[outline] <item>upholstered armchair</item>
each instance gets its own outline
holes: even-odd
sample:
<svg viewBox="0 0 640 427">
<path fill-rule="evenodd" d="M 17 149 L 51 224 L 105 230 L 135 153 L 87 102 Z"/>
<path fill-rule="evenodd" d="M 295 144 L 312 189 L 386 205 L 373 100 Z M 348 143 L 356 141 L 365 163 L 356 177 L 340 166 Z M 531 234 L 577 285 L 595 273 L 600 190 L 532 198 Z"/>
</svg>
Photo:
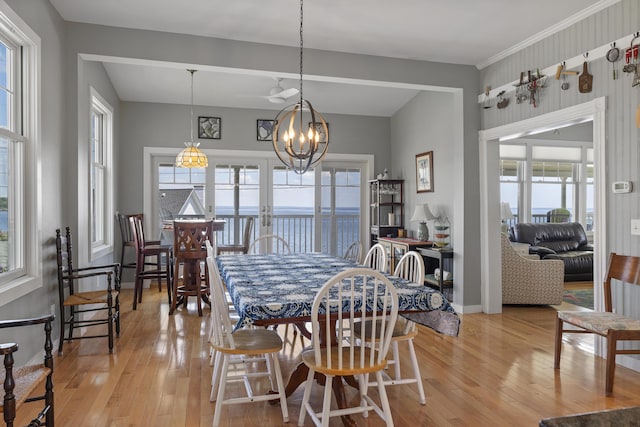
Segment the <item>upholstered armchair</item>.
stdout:
<svg viewBox="0 0 640 427">
<path fill-rule="evenodd" d="M 512 246 L 506 234 L 501 234 L 502 262 L 502 290 L 503 304 L 527 304 L 536 305 L 561 304 L 563 299 L 564 275 L 564 263 L 559 260 L 543 260 L 531 258 L 526 258 L 518 254 Z"/>
</svg>

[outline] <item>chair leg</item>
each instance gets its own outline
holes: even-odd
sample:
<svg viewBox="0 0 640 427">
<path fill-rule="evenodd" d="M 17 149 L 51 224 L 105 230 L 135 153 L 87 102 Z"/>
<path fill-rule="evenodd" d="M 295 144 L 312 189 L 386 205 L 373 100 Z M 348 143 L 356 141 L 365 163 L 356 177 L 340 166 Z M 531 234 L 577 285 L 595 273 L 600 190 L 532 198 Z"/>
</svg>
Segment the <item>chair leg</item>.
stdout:
<svg viewBox="0 0 640 427">
<path fill-rule="evenodd" d="M 276 378 L 277 384 L 277 389 L 280 397 L 280 401 L 283 419 L 283 422 L 287 423 L 289 421 L 288 412 L 284 382 L 282 376 L 281 368 L 279 362 L 277 353 L 273 353 L 269 355 L 273 358 L 273 364 L 275 371 Z"/>
<path fill-rule="evenodd" d="M 383 380 L 381 371 L 376 371 L 376 377 L 378 385 L 378 390 L 382 408 L 386 424 L 387 427 L 392 427 L 394 426 L 390 407 Z"/>
<path fill-rule="evenodd" d="M 176 262 L 174 267 L 173 268 L 173 277 L 174 275 L 172 282 L 172 298 L 170 298 L 170 306 L 169 315 L 173 314 L 176 308 L 177 298 L 177 294 L 179 271 L 179 266 L 177 262 Z"/>
<path fill-rule="evenodd" d="M 119 292 L 115 299 L 115 312 L 114 316 L 115 316 L 116 335 L 119 339 L 120 335 L 120 309 L 119 296 Z"/>
<path fill-rule="evenodd" d="M 398 346 L 398 341 L 396 340 L 392 340 L 391 344 L 393 353 L 394 361 L 394 377 L 396 380 L 400 380 L 402 378 L 401 373 L 400 366 L 400 362 Z"/>
<path fill-rule="evenodd" d="M 137 309 L 138 298 L 138 294 L 141 294 L 141 290 L 143 282 L 142 277 L 142 273 L 144 269 L 144 257 L 139 255 L 137 257 L 135 278 L 134 287 L 133 306 L 133 310 Z"/>
<path fill-rule="evenodd" d="M 65 308 L 61 301 L 60 303 L 60 334 L 59 343 L 58 354 L 60 357 L 63 353 L 63 346 L 65 334 Z"/>
<path fill-rule="evenodd" d="M 617 338 L 608 335 L 607 340 L 607 349 L 606 372 L 606 387 L 605 385 L 606 396 L 611 396 L 612 392 L 616 365 L 616 358 Z"/>
<path fill-rule="evenodd" d="M 419 394 L 419 403 L 422 405 L 426 405 L 426 399 L 420 371 L 414 346 L 413 339 L 409 339 L 407 342 L 409 349 L 409 353 L 411 361 L 413 368 L 414 376 L 416 380 Z"/>
<path fill-rule="evenodd" d="M 166 267 L 165 272 L 167 279 L 167 290 L 169 306 L 171 306 L 172 300 L 173 275 L 173 271 L 172 260 L 168 253 L 165 255 L 166 261 Z"/>
<path fill-rule="evenodd" d="M 216 401 L 220 380 L 220 373 L 222 353 L 218 351 L 214 351 L 214 354 L 212 358 L 213 362 L 213 368 L 211 384 L 210 402 Z"/>
<path fill-rule="evenodd" d="M 223 360 L 220 375 L 220 379 L 217 398 L 214 415 L 213 427 L 218 427 L 220 423 L 222 404 L 224 399 L 224 395 L 226 384 L 226 380 L 228 372 L 228 368 L 230 355 L 228 354 L 223 354 Z"/>
<path fill-rule="evenodd" d="M 298 425 L 300 427 L 304 425 L 305 418 L 309 409 L 310 411 L 309 402 L 311 391 L 313 384 L 313 380 L 315 373 L 314 369 L 309 369 L 306 382 L 305 383 L 305 387 L 299 416 Z"/>
<path fill-rule="evenodd" d="M 162 270 L 161 261 L 162 257 L 159 253 L 156 257 L 156 268 L 158 272 L 158 278 L 157 276 L 158 286 L 158 291 L 161 292 L 162 290 L 162 277 L 160 273 Z"/>
<path fill-rule="evenodd" d="M 108 341 L 109 353 L 113 352 L 114 339 L 113 334 L 113 297 L 111 293 L 108 293 L 107 300 L 107 317 L 108 337 Z"/>
<path fill-rule="evenodd" d="M 560 369 L 560 364 L 561 352 L 563 329 L 563 322 L 560 318 L 556 316 L 556 325 L 555 338 L 554 361 L 554 369 Z"/>
<path fill-rule="evenodd" d="M 322 423 L 322 427 L 327 427 L 329 426 L 331 407 L 331 397 L 333 385 L 334 378 L 336 377 L 332 376 L 326 375 L 326 380 L 324 394 L 322 413 L 322 417 L 321 421 Z M 341 377 L 336 380 L 341 381 Z"/>
</svg>

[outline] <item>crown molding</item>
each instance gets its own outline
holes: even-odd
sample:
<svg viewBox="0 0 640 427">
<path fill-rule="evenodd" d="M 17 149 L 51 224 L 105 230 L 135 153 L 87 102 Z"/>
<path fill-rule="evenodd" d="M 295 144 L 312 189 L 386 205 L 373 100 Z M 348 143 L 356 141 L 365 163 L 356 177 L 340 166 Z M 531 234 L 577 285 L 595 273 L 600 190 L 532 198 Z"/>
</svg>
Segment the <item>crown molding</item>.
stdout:
<svg viewBox="0 0 640 427">
<path fill-rule="evenodd" d="M 544 39 L 573 25 L 621 1 L 622 0 L 602 0 L 565 19 L 532 36 L 476 65 L 477 69 L 481 70 L 487 67 Z"/>
</svg>

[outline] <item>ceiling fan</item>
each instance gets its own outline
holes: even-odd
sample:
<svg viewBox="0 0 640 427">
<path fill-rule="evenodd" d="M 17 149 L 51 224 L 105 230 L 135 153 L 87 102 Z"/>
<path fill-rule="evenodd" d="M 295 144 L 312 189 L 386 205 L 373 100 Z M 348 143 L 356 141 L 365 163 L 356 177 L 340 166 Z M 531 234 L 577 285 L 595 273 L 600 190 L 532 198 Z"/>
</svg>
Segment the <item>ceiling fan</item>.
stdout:
<svg viewBox="0 0 640 427">
<path fill-rule="evenodd" d="M 276 85 L 269 90 L 269 95 L 263 97 L 267 99 L 272 103 L 279 104 L 283 103 L 289 98 L 298 94 L 299 90 L 295 88 L 284 89 L 281 85 L 282 78 L 274 78 Z"/>
</svg>

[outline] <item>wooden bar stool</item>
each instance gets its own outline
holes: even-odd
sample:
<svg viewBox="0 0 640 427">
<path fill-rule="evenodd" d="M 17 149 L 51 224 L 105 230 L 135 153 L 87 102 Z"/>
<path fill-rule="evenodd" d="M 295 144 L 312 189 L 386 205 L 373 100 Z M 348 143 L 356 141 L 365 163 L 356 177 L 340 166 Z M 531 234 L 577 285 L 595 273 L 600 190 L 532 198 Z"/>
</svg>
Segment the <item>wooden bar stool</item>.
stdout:
<svg viewBox="0 0 640 427">
<path fill-rule="evenodd" d="M 173 248 L 169 245 L 163 245 L 156 241 L 151 242 L 145 241 L 142 216 L 137 215 L 133 215 L 129 217 L 131 229 L 133 234 L 137 257 L 136 260 L 136 278 L 134 288 L 133 309 L 137 310 L 137 303 L 142 302 L 142 295 L 144 279 L 157 279 L 159 290 L 161 290 L 161 282 L 164 278 L 167 282 L 167 287 L 168 299 L 170 306 L 172 301 L 173 261 Z M 147 257 L 156 257 L 156 263 L 146 262 Z M 153 269 L 146 269 L 147 266 L 153 266 Z M 163 267 L 162 258 L 164 258 L 164 269 Z"/>
<path fill-rule="evenodd" d="M 175 284 L 170 314 L 172 315 L 177 306 L 181 303 L 186 307 L 188 297 L 193 296 L 197 297 L 198 314 L 202 317 L 202 300 L 210 304 L 209 299 L 209 289 L 206 281 L 202 280 L 202 271 L 207 272 L 201 265 L 207 258 L 206 240 L 214 242 L 214 220 L 198 220 L 196 221 L 174 221 L 174 244 L 175 266 L 176 272 L 180 273 L 180 265 L 182 265 L 182 276 L 178 275 L 178 279 Z"/>
</svg>

